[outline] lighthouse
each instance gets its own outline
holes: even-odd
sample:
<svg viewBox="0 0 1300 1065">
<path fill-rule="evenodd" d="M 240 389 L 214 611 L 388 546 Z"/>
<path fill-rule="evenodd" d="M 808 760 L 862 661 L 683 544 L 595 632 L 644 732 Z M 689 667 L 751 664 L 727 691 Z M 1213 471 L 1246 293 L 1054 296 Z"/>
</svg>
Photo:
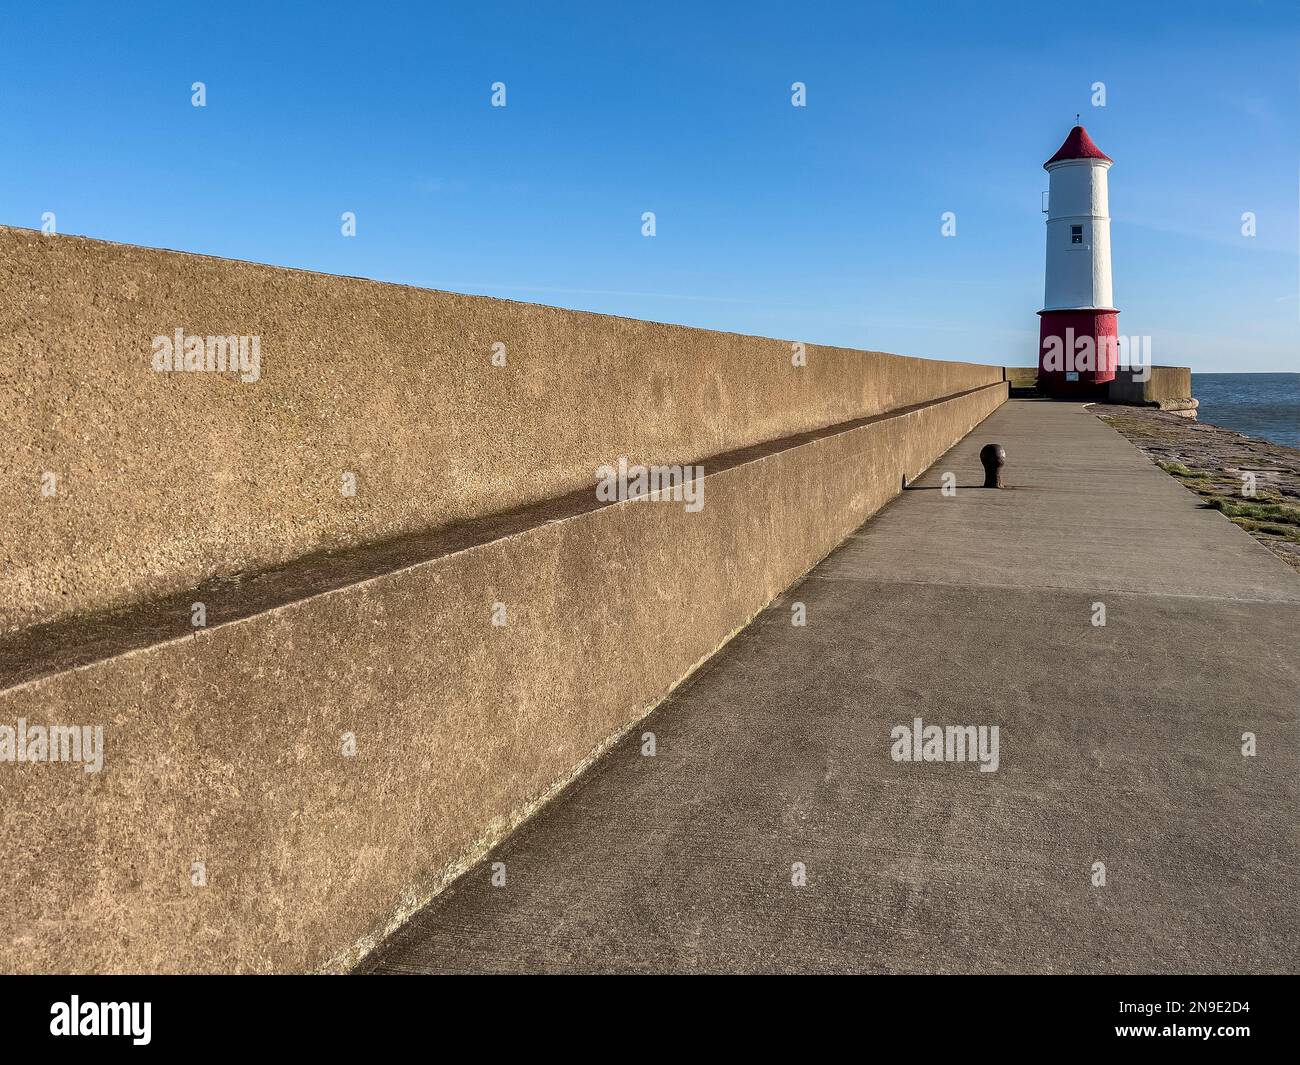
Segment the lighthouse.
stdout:
<svg viewBox="0 0 1300 1065">
<path fill-rule="evenodd" d="M 1057 152 L 1043 165 L 1049 175 L 1044 308 L 1040 312 L 1039 389 L 1049 395 L 1067 398 L 1097 396 L 1115 376 L 1117 361 L 1117 311 L 1113 305 L 1107 175 L 1113 161 L 1096 146 L 1083 126 L 1075 125 Z"/>
</svg>

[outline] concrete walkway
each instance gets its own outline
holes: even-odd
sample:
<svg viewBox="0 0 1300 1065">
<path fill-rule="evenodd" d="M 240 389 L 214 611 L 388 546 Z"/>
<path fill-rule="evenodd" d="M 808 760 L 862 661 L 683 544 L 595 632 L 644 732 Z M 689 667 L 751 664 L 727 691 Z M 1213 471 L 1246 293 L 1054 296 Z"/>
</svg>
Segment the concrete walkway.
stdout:
<svg viewBox="0 0 1300 1065">
<path fill-rule="evenodd" d="M 1300 838 L 1297 834 L 1300 578 L 1080 406 L 1012 400 L 775 604 L 568 790 L 398 932 L 363 968 L 372 971 L 770 971 L 1293 972 L 1300 968 Z M 999 725 L 1000 768 L 985 774 L 973 763 L 892 761 L 890 730 L 919 718 L 936 725 Z M 982 491 L 978 449 L 993 440 L 1007 447 L 1009 492 Z M 492 887 L 490 862 L 506 862 L 507 885 Z M 937 490 L 944 470 L 957 474 L 956 496 Z M 1255 733 L 1258 755 L 1242 757 L 1242 733 Z M 657 756 L 642 756 L 641 735 L 655 732 Z M 806 605 L 807 626 L 791 626 L 794 602 Z M 807 886 L 791 886 L 793 863 L 805 864 Z M 1105 863 L 1105 887 L 1092 886 L 1094 862 Z M 1106 627 L 1093 626 L 1094 603 L 1105 603 Z"/>
</svg>

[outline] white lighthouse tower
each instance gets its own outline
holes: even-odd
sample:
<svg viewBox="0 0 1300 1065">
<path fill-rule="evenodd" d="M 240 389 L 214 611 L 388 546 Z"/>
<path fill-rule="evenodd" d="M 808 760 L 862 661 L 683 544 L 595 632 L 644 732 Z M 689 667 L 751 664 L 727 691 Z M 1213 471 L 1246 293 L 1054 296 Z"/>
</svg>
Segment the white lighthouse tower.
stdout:
<svg viewBox="0 0 1300 1065">
<path fill-rule="evenodd" d="M 1068 396 L 1094 395 L 1115 376 L 1117 360 L 1117 311 L 1113 305 L 1107 175 L 1113 161 L 1098 148 L 1081 125 L 1075 125 L 1060 148 L 1044 165 L 1049 177 L 1044 308 L 1040 312 L 1039 388 L 1051 395 Z"/>
</svg>

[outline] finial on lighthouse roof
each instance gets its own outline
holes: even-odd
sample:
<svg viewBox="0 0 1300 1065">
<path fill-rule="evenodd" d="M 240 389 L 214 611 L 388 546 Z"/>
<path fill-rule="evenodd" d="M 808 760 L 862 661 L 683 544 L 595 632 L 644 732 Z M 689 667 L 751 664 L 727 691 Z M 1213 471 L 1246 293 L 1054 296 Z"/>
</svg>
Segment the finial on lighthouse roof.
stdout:
<svg viewBox="0 0 1300 1065">
<path fill-rule="evenodd" d="M 1045 170 L 1059 162 L 1077 159 L 1087 159 L 1094 158 L 1109 162 L 1114 162 L 1098 148 L 1082 125 L 1075 125 L 1060 148 L 1044 165 Z"/>
</svg>

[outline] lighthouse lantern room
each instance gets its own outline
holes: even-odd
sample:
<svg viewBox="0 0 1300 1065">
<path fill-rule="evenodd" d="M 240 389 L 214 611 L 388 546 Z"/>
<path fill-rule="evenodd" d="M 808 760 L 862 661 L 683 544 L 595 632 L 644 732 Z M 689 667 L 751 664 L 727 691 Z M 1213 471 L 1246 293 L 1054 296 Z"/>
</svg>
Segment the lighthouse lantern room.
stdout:
<svg viewBox="0 0 1300 1065">
<path fill-rule="evenodd" d="M 1113 306 L 1107 176 L 1113 161 L 1096 146 L 1082 125 L 1075 125 L 1060 148 L 1044 165 L 1049 177 L 1044 308 L 1040 312 L 1039 389 L 1049 395 L 1064 397 L 1091 397 L 1099 394 L 1115 376 L 1117 361 L 1117 311 Z"/>
</svg>

